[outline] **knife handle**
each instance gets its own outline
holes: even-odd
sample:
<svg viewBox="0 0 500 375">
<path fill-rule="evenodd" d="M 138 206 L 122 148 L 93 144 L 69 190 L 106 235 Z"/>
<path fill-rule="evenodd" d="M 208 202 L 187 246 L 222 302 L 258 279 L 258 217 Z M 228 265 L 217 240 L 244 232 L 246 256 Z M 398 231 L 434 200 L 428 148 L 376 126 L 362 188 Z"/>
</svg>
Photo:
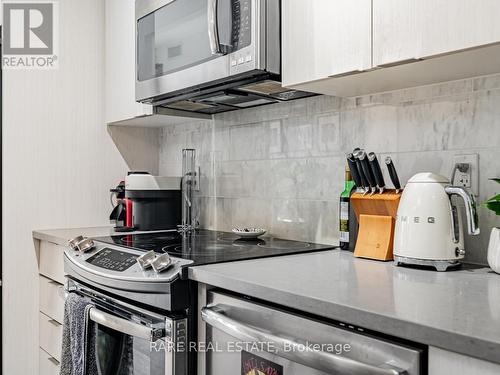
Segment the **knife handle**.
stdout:
<svg viewBox="0 0 500 375">
<path fill-rule="evenodd" d="M 391 180 L 396 190 L 401 190 L 401 186 L 395 167 L 390 156 L 386 157 L 385 162 L 387 166 Z"/>
<path fill-rule="evenodd" d="M 352 177 L 355 183 L 356 187 L 361 188 L 363 187 L 360 175 L 359 175 L 355 159 L 353 155 L 352 154 L 347 154 L 347 160 L 351 174 Z"/>
<path fill-rule="evenodd" d="M 364 174 L 370 187 L 372 190 L 376 188 L 376 183 L 370 165 L 366 156 L 366 152 L 362 151 L 361 150 L 358 154 L 358 158 L 360 161 L 362 168 Z"/>
<path fill-rule="evenodd" d="M 353 154 L 356 165 L 356 167 L 361 183 L 361 188 L 368 188 L 369 186 L 365 175 L 362 168 L 361 163 L 356 154 Z"/>
<path fill-rule="evenodd" d="M 385 183 L 382 172 L 379 162 L 375 153 L 372 152 L 368 154 L 368 158 L 374 177 L 378 187 L 382 192 L 385 187 Z"/>
</svg>

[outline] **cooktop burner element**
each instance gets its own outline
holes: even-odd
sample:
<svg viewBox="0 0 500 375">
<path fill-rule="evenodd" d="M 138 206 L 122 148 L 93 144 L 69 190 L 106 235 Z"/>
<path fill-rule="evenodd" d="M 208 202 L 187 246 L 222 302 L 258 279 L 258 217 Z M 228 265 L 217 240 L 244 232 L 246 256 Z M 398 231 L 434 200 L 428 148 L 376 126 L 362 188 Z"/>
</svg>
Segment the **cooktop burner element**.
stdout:
<svg viewBox="0 0 500 375">
<path fill-rule="evenodd" d="M 148 251 L 153 250 L 158 253 L 167 253 L 173 257 L 181 258 L 193 261 L 195 265 L 206 264 L 282 255 L 296 254 L 298 253 L 331 249 L 335 246 L 309 243 L 267 237 L 256 239 L 243 239 L 231 233 L 205 230 L 199 230 L 194 234 L 183 236 L 177 232 L 170 231 L 149 233 L 116 235 L 96 238 L 94 240 L 105 243 L 118 245 L 142 251 Z"/>
</svg>

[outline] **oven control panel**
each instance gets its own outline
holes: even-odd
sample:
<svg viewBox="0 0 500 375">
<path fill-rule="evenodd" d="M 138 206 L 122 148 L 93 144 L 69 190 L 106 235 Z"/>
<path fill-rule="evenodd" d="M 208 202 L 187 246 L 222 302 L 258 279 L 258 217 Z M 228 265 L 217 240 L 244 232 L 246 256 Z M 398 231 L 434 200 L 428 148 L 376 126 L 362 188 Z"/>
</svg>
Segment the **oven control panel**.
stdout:
<svg viewBox="0 0 500 375">
<path fill-rule="evenodd" d="M 124 251 L 113 249 L 106 247 L 89 258 L 85 261 L 95 266 L 114 271 L 121 272 L 125 271 L 136 263 L 137 256 Z"/>
<path fill-rule="evenodd" d="M 169 282 L 179 277 L 184 267 L 194 262 L 191 260 L 174 257 L 171 257 L 172 263 L 166 270 L 160 273 L 155 272 L 152 268 L 143 270 L 137 261 L 138 256 L 144 255 L 144 251 L 95 241 L 95 247 L 87 252 L 83 253 L 67 247 L 64 252 L 65 256 L 65 270 L 68 275 L 74 275 L 78 278 L 84 275 L 94 281 L 93 275 L 102 279 L 110 279 L 105 285 L 115 285 L 121 282 L 127 282 L 127 288 L 131 287 L 131 282 L 149 282 L 153 283 L 162 282 Z"/>
</svg>

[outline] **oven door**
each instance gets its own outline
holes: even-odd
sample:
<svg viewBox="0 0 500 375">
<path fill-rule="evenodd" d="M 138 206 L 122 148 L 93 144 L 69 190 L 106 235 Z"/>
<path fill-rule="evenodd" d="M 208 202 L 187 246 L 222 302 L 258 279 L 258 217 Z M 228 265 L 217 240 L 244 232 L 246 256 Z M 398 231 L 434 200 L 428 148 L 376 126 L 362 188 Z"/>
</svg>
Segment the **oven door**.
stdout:
<svg viewBox="0 0 500 375">
<path fill-rule="evenodd" d="M 231 374 L 251 375 L 260 374 L 287 375 L 343 375 L 422 375 L 424 370 L 422 349 L 400 344 L 361 333 L 356 328 L 346 329 L 259 304 L 218 292 L 208 292 L 209 304 L 201 310 L 201 315 L 205 325 L 207 343 L 203 345 L 204 357 L 202 361 L 206 367 L 206 375 Z"/>
<path fill-rule="evenodd" d="M 96 298 L 91 301 L 96 305 L 89 310 L 89 318 L 96 330 L 95 349 L 96 366 L 100 375 L 115 375 L 119 374 L 136 375 L 187 375 L 186 327 L 187 323 L 186 318 L 173 318 L 135 307 L 107 297 L 103 299 L 101 295 L 95 293 Z"/>
<path fill-rule="evenodd" d="M 181 90 L 190 90 L 211 82 L 225 80 L 231 76 L 263 68 L 262 64 L 263 52 L 259 47 L 265 47 L 265 43 L 258 42 L 265 34 L 265 30 L 257 26 L 265 16 L 265 7 L 260 5 L 263 0 L 145 0 L 136 2 L 136 100 L 150 102 L 156 97 L 166 97 Z"/>
</svg>

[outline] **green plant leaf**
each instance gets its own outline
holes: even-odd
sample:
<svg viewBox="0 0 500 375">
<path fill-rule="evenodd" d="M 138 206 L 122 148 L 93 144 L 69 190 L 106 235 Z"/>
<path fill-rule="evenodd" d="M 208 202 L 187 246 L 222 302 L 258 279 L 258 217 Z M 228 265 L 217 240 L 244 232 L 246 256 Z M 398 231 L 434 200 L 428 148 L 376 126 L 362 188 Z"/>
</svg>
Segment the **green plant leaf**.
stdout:
<svg viewBox="0 0 500 375">
<path fill-rule="evenodd" d="M 495 214 L 500 216 L 500 194 L 499 194 L 495 196 L 482 203 L 482 206 L 491 210 L 495 213 Z M 489 180 L 491 180 L 500 183 L 500 178 L 493 178 Z"/>
<path fill-rule="evenodd" d="M 485 201 L 484 206 L 492 211 L 497 215 L 500 215 L 500 202 L 486 202 Z"/>
<path fill-rule="evenodd" d="M 500 194 L 497 195 L 487 200 L 485 203 L 489 203 L 500 202 Z"/>
</svg>

